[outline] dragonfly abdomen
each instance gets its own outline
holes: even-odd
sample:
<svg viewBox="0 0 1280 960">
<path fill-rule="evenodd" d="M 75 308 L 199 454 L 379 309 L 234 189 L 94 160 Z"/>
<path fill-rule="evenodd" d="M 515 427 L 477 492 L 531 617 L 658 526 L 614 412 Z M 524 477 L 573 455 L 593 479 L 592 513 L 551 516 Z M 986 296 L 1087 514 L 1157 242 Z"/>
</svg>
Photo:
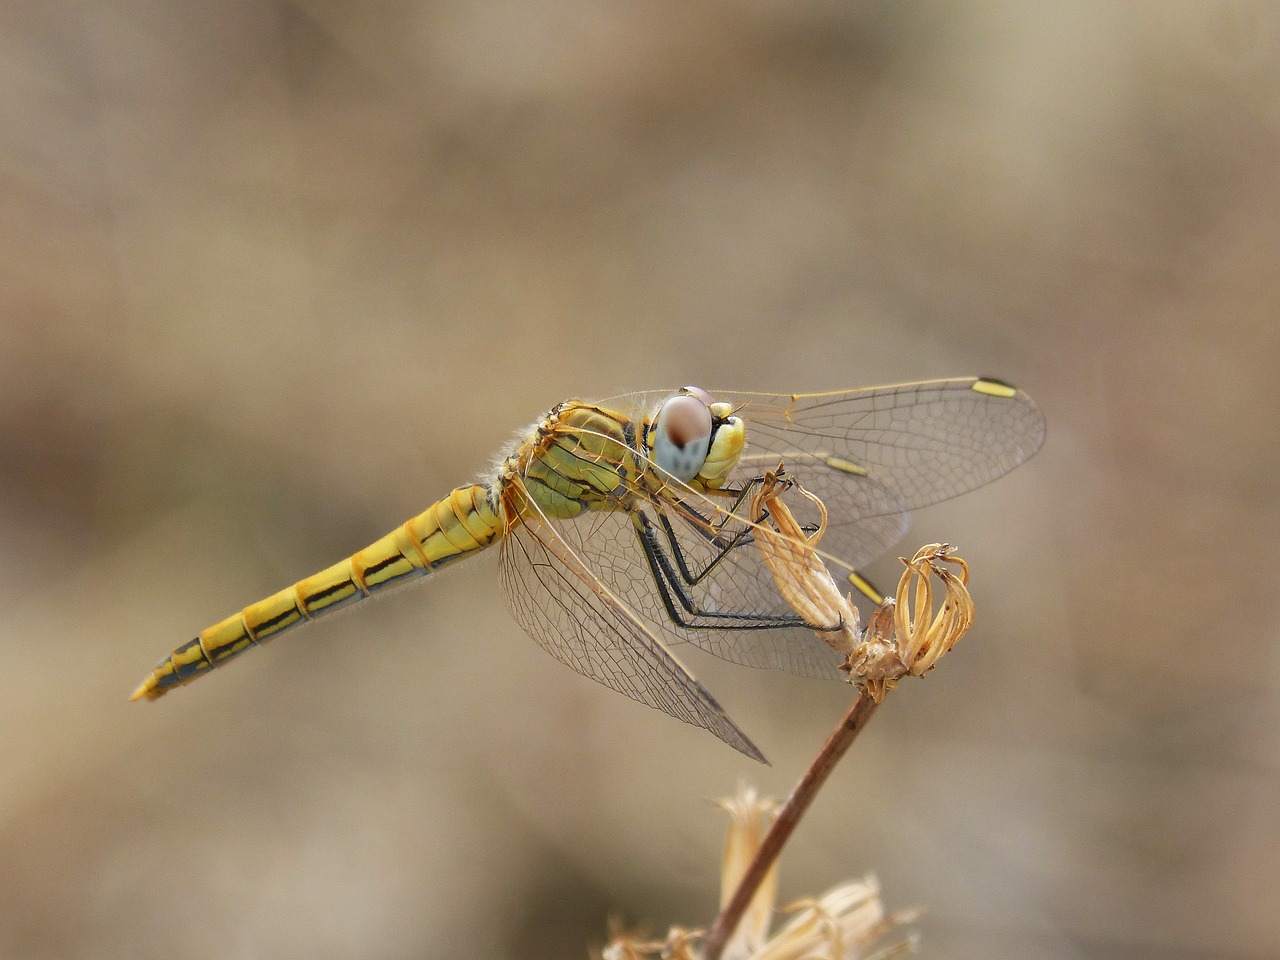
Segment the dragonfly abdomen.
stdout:
<svg viewBox="0 0 1280 960">
<path fill-rule="evenodd" d="M 156 699 L 172 688 L 186 684 L 255 645 L 259 645 L 281 633 L 377 593 L 386 588 L 426 574 L 487 547 L 505 533 L 505 525 L 492 504 L 489 486 L 472 484 L 457 489 L 392 532 L 344 560 L 250 606 L 207 629 L 162 660 L 134 693 L 132 699 Z"/>
</svg>

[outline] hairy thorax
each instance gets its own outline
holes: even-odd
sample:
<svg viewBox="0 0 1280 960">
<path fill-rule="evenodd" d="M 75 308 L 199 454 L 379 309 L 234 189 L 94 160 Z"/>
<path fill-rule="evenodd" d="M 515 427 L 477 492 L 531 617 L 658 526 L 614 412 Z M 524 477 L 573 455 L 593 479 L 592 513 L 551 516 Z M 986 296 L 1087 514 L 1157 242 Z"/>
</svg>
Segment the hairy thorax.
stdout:
<svg viewBox="0 0 1280 960">
<path fill-rule="evenodd" d="M 619 509 L 626 505 L 643 472 L 634 449 L 636 425 L 625 416 L 585 402 L 570 400 L 557 406 L 522 440 L 498 470 L 504 498 L 523 520 L 540 514 L 550 519 L 568 519 L 592 509 Z"/>
</svg>

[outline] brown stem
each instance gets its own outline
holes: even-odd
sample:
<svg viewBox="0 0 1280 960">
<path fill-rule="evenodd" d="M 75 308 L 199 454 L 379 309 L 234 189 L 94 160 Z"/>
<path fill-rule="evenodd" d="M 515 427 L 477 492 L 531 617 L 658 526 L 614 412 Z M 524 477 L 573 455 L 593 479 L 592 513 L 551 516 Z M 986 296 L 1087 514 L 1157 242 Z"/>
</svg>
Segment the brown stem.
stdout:
<svg viewBox="0 0 1280 960">
<path fill-rule="evenodd" d="M 705 943 L 703 953 L 704 960 L 718 960 L 756 891 L 820 788 L 876 709 L 877 703 L 864 692 L 859 695 L 837 728 L 832 732 L 779 812 L 731 898 L 721 911 Z"/>
</svg>

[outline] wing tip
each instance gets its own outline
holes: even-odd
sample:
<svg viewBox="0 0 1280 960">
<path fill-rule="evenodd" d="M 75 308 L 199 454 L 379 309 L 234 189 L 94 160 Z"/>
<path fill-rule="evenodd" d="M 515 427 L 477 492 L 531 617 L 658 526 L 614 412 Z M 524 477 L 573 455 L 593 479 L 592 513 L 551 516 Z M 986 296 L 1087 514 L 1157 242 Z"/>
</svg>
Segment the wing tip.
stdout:
<svg viewBox="0 0 1280 960">
<path fill-rule="evenodd" d="M 1018 462 L 1024 462 L 1040 450 L 1046 440 L 1047 426 L 1043 415 L 1035 401 L 1025 392 L 1010 382 L 992 376 L 978 376 L 970 382 L 969 389 L 976 393 L 1000 399 L 1013 400 L 1021 404 L 1028 415 L 1034 417 L 1034 423 L 1026 434 L 1028 442 L 1026 449 Z"/>
<path fill-rule="evenodd" d="M 1017 396 L 1021 391 L 1011 383 L 995 377 L 985 376 L 978 376 L 970 385 L 970 389 L 978 393 L 1000 398 L 1011 399 Z"/>
</svg>

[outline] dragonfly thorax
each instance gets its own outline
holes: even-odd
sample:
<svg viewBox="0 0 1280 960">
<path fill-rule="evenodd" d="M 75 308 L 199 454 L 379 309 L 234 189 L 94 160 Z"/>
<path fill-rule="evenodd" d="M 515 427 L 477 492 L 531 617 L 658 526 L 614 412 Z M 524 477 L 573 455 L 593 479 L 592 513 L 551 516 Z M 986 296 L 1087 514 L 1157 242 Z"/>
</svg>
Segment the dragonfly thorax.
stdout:
<svg viewBox="0 0 1280 960">
<path fill-rule="evenodd" d="M 630 421 L 596 405 L 577 401 L 567 401 L 554 407 L 498 469 L 497 485 L 511 500 L 513 513 L 525 517 L 538 515 L 551 519 L 571 519 L 586 510 L 615 508 L 626 502 L 637 473 Z"/>
</svg>

